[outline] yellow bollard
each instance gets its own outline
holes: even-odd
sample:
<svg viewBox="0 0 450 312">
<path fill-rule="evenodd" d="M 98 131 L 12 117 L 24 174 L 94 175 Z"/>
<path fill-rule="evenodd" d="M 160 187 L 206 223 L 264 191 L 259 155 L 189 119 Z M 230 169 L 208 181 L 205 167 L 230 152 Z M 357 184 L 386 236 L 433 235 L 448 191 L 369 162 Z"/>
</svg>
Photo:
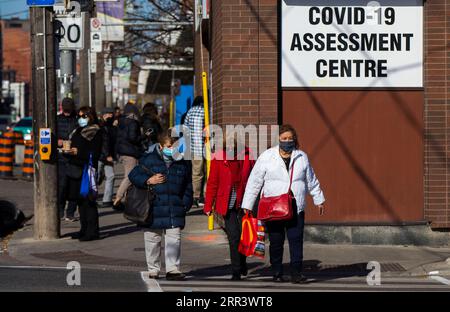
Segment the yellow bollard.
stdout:
<svg viewBox="0 0 450 312">
<path fill-rule="evenodd" d="M 214 229 L 214 216 L 212 212 L 211 213 L 208 217 L 208 229 L 209 231 L 213 231 Z"/>
</svg>

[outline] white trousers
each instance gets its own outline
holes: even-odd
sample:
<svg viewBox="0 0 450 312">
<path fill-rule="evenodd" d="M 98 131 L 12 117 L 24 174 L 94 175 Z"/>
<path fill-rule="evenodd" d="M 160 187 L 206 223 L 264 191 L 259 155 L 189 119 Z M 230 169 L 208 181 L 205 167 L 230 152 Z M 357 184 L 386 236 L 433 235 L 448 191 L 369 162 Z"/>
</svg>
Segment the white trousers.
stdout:
<svg viewBox="0 0 450 312">
<path fill-rule="evenodd" d="M 180 268 L 181 246 L 181 228 L 173 228 L 164 230 L 150 229 L 144 233 L 146 260 L 150 274 L 159 274 L 161 267 L 161 250 L 162 238 L 164 234 L 165 246 L 165 259 L 166 273 L 181 273 Z"/>
</svg>

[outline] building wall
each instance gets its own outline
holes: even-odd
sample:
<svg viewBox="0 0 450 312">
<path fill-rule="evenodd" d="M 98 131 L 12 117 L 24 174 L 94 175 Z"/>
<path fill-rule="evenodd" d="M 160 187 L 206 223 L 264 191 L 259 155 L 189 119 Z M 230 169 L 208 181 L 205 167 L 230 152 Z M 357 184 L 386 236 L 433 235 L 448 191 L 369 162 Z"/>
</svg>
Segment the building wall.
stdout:
<svg viewBox="0 0 450 312">
<path fill-rule="evenodd" d="M 3 63 L 2 66 L 3 71 L 12 70 L 16 70 L 15 81 L 18 82 L 26 82 L 25 91 L 25 99 L 26 113 L 30 114 L 32 110 L 30 94 L 31 86 L 31 49 L 30 28 L 30 24 L 28 20 L 16 20 L 1 20 L 1 29 L 2 35 L 1 37 L 3 41 L 1 55 Z M 10 27 L 12 24 L 22 25 L 20 27 Z M 3 79 L 8 79 L 4 75 Z"/>
<path fill-rule="evenodd" d="M 277 124 L 278 115 L 277 102 L 278 95 L 277 90 L 277 5 L 276 1 L 259 0 L 238 0 L 222 1 L 216 0 L 211 3 L 212 16 L 211 20 L 212 34 L 211 46 L 213 99 L 213 121 L 219 125 L 228 124 Z"/>
<path fill-rule="evenodd" d="M 300 142 L 305 150 L 311 154 L 313 163 L 329 199 L 330 215 L 319 220 L 314 210 L 310 209 L 309 221 L 378 223 L 395 223 L 429 221 L 433 228 L 450 228 L 449 141 L 450 106 L 448 78 L 450 73 L 448 43 L 450 27 L 450 0 L 424 0 L 424 89 L 412 91 L 407 90 L 355 92 L 351 90 L 306 92 L 292 91 L 278 92 L 277 13 L 277 0 L 213 0 L 210 24 L 212 28 L 211 44 L 213 104 L 213 122 L 220 124 L 276 124 L 280 121 L 293 123 L 300 133 Z M 356 110 L 356 114 L 340 128 L 338 123 L 349 109 Z M 342 192 L 331 191 L 336 185 L 341 187 Z M 356 108 L 348 107 L 349 103 L 356 103 Z M 332 156 L 326 158 L 324 152 Z"/>
<path fill-rule="evenodd" d="M 450 187 L 449 183 L 450 177 L 449 146 L 450 122 L 450 101 L 448 97 L 450 90 L 448 80 L 450 72 L 450 56 L 448 48 L 448 41 L 450 37 L 450 0 L 428 0 L 424 4 L 425 66 L 424 72 L 425 84 L 425 108 L 424 112 L 425 134 L 425 181 L 424 185 L 425 195 L 425 219 L 432 221 L 432 227 L 439 228 L 450 228 Z"/>
<path fill-rule="evenodd" d="M 9 68 L 16 70 L 16 81 L 30 83 L 31 81 L 31 51 L 29 27 L 29 21 L 17 21 L 16 24 L 19 23 L 23 24 L 23 28 L 11 28 L 7 26 L 13 22 L 2 20 L 3 50 L 3 69 L 6 70 Z"/>
</svg>

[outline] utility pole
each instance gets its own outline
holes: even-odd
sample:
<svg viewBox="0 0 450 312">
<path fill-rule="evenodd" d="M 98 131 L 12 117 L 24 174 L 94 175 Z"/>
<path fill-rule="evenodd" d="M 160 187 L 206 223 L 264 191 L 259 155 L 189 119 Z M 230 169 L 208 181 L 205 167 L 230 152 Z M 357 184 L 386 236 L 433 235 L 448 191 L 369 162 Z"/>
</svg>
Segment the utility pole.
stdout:
<svg viewBox="0 0 450 312">
<path fill-rule="evenodd" d="M 80 1 L 82 6 L 81 7 L 83 12 L 85 12 L 84 31 L 84 49 L 80 51 L 80 66 L 79 89 L 79 94 L 80 106 L 91 106 L 95 107 L 95 74 L 91 74 L 90 61 L 90 20 L 93 15 L 93 0 L 83 0 L 85 1 Z"/>
<path fill-rule="evenodd" d="M 56 82 L 55 59 L 55 42 L 53 24 L 53 15 L 51 7 L 30 7 L 31 31 L 32 69 L 32 84 L 33 88 L 32 92 L 33 110 L 33 130 L 35 149 L 35 155 L 34 198 L 35 221 L 34 232 L 34 238 L 38 240 L 45 240 L 56 239 L 60 237 L 60 224 L 57 205 L 57 170 L 56 131 Z M 52 150 L 50 161 L 43 161 L 39 154 L 39 138 L 40 128 L 50 128 L 52 133 Z"/>
</svg>

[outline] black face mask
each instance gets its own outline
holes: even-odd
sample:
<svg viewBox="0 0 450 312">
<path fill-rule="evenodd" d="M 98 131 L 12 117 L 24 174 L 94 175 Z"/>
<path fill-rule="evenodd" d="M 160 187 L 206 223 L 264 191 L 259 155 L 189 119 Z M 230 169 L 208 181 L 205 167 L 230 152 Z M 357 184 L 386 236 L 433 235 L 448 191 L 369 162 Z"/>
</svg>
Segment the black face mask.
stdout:
<svg viewBox="0 0 450 312">
<path fill-rule="evenodd" d="M 295 141 L 280 141 L 279 144 L 280 149 L 287 153 L 290 153 L 295 149 L 296 145 Z"/>
</svg>

